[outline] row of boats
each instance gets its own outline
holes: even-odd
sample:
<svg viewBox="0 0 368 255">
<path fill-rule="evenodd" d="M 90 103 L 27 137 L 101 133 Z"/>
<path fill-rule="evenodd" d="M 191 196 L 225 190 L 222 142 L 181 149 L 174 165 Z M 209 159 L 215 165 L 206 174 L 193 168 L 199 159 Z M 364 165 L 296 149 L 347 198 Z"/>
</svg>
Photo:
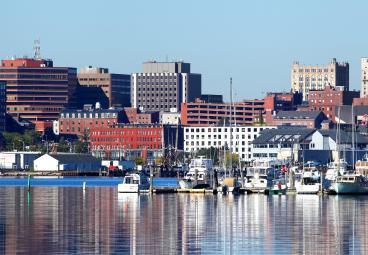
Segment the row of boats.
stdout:
<svg viewBox="0 0 368 255">
<path fill-rule="evenodd" d="M 268 191 L 275 192 L 284 192 L 288 189 L 295 189 L 296 193 L 303 194 L 317 194 L 318 192 L 327 191 L 339 194 L 368 194 L 368 179 L 361 173 L 355 171 L 349 170 L 346 161 L 332 162 L 327 165 L 327 169 L 323 167 L 316 162 L 308 162 L 301 166 L 292 166 L 287 169 L 278 167 L 283 163 L 277 160 L 266 160 L 254 162 L 253 166 L 246 169 L 245 177 L 237 178 L 227 177 L 219 171 L 214 170 L 210 159 L 199 158 L 192 160 L 189 170 L 183 179 L 178 182 L 183 189 L 194 188 L 214 187 L 220 191 L 230 191 L 242 188 L 255 192 L 264 192 Z M 213 182 L 218 178 L 218 183 Z"/>
<path fill-rule="evenodd" d="M 360 173 L 354 172 L 348 170 L 348 165 L 345 161 L 333 162 L 327 165 L 327 169 L 322 168 L 317 162 L 308 162 L 301 166 L 280 167 L 282 162 L 275 160 L 266 160 L 254 162 L 252 167 L 248 167 L 240 176 L 235 177 L 227 175 L 226 171 L 215 168 L 211 159 L 207 159 L 203 157 L 199 157 L 191 160 L 188 170 L 182 179 L 179 180 L 180 189 L 213 189 L 222 192 L 237 192 L 241 189 L 253 192 L 262 192 L 285 193 L 288 189 L 293 190 L 300 194 L 316 194 L 323 191 L 333 192 L 337 194 L 368 194 L 368 179 Z M 143 172 L 126 175 L 123 183 L 118 185 L 118 192 L 140 192 L 148 190 L 150 186 L 149 176 Z"/>
</svg>

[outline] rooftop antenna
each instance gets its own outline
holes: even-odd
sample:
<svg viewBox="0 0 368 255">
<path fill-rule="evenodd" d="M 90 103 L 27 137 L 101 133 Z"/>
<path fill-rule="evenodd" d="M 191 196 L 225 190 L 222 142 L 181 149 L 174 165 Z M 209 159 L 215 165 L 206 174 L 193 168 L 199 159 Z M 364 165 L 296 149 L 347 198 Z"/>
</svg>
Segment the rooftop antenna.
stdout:
<svg viewBox="0 0 368 255">
<path fill-rule="evenodd" d="M 34 48 L 33 46 L 34 52 L 34 59 L 38 60 L 41 59 L 40 44 L 40 39 L 38 39 L 34 41 Z"/>
</svg>

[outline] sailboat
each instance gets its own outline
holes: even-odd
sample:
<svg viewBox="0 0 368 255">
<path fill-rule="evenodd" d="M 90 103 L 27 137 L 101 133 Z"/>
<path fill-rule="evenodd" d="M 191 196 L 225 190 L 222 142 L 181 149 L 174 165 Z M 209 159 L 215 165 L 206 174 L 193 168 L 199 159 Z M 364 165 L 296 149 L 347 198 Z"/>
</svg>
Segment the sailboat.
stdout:
<svg viewBox="0 0 368 255">
<path fill-rule="evenodd" d="M 338 176 L 331 186 L 331 190 L 335 192 L 337 194 L 368 194 L 368 179 L 364 176 L 361 174 L 357 174 L 354 170 L 354 173 L 349 174 L 351 173 L 340 175 Z M 354 138 L 355 126 L 353 118 L 353 105 L 352 108 L 352 148 L 354 151 Z M 354 164 L 353 165 L 355 168 Z"/>
<path fill-rule="evenodd" d="M 225 170 L 225 176 L 221 184 L 220 190 L 222 193 L 233 192 L 239 192 L 241 187 L 241 183 L 238 180 L 234 175 L 233 165 L 232 158 L 233 150 L 232 152 L 233 144 L 233 136 L 232 123 L 233 113 L 232 115 L 233 109 L 233 102 L 232 98 L 233 94 L 232 89 L 232 78 L 230 78 L 230 110 L 229 127 L 230 137 L 229 151 L 230 155 L 229 159 L 230 163 L 229 164 L 230 166 L 229 177 L 226 177 L 226 167 Z"/>
</svg>

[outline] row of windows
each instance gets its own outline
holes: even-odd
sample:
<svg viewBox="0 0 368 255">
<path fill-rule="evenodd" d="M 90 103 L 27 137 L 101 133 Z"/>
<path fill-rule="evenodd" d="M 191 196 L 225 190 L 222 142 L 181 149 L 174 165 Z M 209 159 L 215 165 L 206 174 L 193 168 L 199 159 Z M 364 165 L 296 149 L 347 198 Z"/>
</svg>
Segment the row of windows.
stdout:
<svg viewBox="0 0 368 255">
<path fill-rule="evenodd" d="M 162 88 L 164 87 L 158 88 L 159 87 L 154 88 L 146 87 L 148 88 L 142 87 L 144 88 L 138 87 L 138 91 L 147 91 L 145 90 L 150 91 L 176 91 L 176 87 L 172 87 L 166 88 L 168 87 Z"/>
<path fill-rule="evenodd" d="M 82 113 L 61 113 L 61 118 L 113 118 L 117 117 L 117 113 Z"/>
<path fill-rule="evenodd" d="M 299 68 L 301 69 L 296 70 L 298 69 L 294 69 L 293 72 L 296 73 L 297 71 L 301 72 L 305 72 L 309 73 L 310 72 L 314 73 L 316 72 L 321 73 L 322 71 L 326 73 L 326 71 L 327 73 L 329 69 L 327 68 L 320 69 L 322 68 L 315 69 L 315 68 L 310 69 L 306 68 L 307 69 Z M 332 72 L 334 72 L 334 69 L 329 70 Z"/>
<path fill-rule="evenodd" d="M 198 135 L 196 135 L 196 138 L 194 135 L 188 136 L 190 135 L 187 135 L 185 136 L 187 140 L 192 139 L 200 139 L 200 136 Z M 220 135 L 214 135 L 213 138 L 218 140 L 222 139 L 222 136 Z M 230 138 L 235 139 L 239 139 L 241 138 L 237 135 L 234 135 Z M 207 135 L 207 139 L 212 139 L 212 137 L 211 135 Z M 205 136 L 206 135 L 201 135 L 201 139 L 206 139 Z M 252 136 L 250 135 L 247 136 L 247 137 L 249 140 L 252 139 Z M 224 139 L 226 139 L 231 136 L 224 135 Z M 240 139 L 246 139 L 245 135 L 240 136 L 243 137 Z M 254 140 L 255 139 L 257 138 L 257 135 L 253 135 Z"/>
<path fill-rule="evenodd" d="M 218 128 L 185 128 L 185 132 L 222 132 L 228 132 L 228 129 L 230 132 L 230 129 L 226 128 L 221 128 L 222 127 Z M 252 128 L 248 127 L 250 128 L 232 128 L 231 132 L 240 132 L 241 129 L 241 132 L 256 132 L 261 131 L 265 128 L 258 128 L 256 127 Z"/>
</svg>

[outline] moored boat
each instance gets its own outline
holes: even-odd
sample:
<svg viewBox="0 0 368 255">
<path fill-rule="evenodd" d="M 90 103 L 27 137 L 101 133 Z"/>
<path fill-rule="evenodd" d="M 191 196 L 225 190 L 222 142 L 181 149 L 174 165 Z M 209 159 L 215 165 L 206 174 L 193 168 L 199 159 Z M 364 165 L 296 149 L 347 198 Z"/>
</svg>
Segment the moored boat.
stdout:
<svg viewBox="0 0 368 255">
<path fill-rule="evenodd" d="M 121 193 L 133 193 L 146 192 L 149 190 L 150 184 L 149 177 L 143 172 L 139 172 L 141 173 L 134 173 L 126 175 L 123 180 L 123 183 L 119 184 L 118 185 L 118 192 Z"/>
<path fill-rule="evenodd" d="M 207 159 L 202 156 L 198 158 L 192 159 L 190 164 L 189 167 L 189 171 L 185 174 L 184 178 L 179 181 L 179 184 L 182 189 L 205 188 L 212 187 L 213 181 L 213 163 L 211 159 Z"/>
<path fill-rule="evenodd" d="M 346 175 L 338 176 L 335 181 L 332 185 L 330 189 L 336 193 L 337 194 L 368 194 L 368 179 L 362 175 L 358 174 L 348 174 Z"/>
</svg>

